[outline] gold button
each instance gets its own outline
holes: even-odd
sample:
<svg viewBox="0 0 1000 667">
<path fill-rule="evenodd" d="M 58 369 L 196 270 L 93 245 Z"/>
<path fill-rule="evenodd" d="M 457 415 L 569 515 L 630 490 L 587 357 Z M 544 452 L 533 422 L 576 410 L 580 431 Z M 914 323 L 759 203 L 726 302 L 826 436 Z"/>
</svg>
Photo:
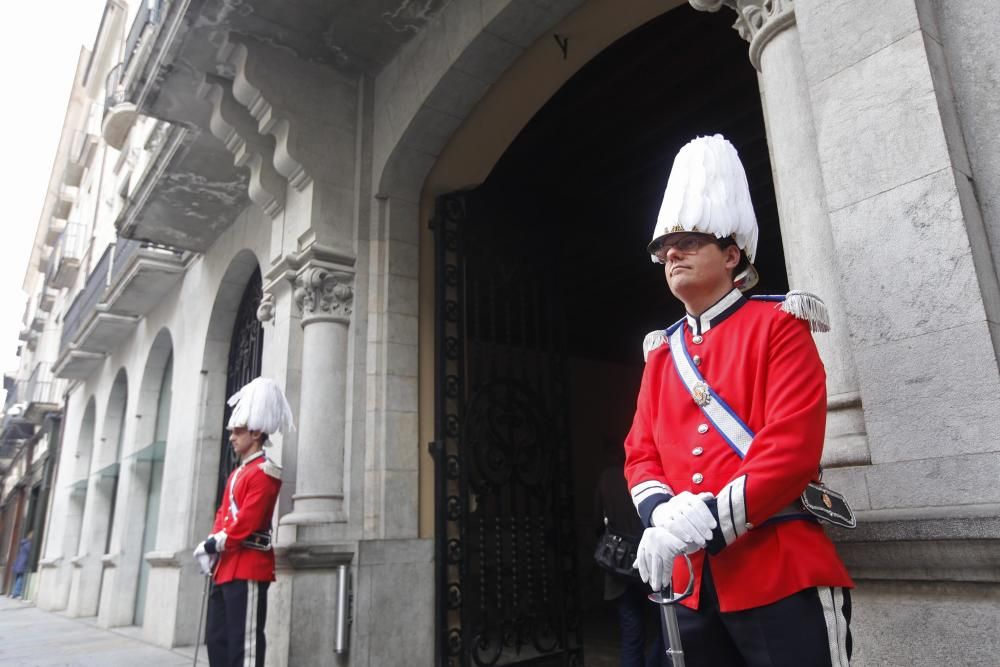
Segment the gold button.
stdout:
<svg viewBox="0 0 1000 667">
<path fill-rule="evenodd" d="M 700 356 L 696 354 L 693 358 L 693 362 L 696 366 L 700 366 L 702 360 Z"/>
<path fill-rule="evenodd" d="M 695 447 L 692 451 L 692 455 L 696 456 L 700 456 L 704 453 L 702 452 L 704 451 L 702 447 Z"/>
<path fill-rule="evenodd" d="M 703 434 L 707 433 L 708 429 L 708 425 L 704 423 L 702 423 L 697 427 L 698 433 Z"/>
<path fill-rule="evenodd" d="M 700 473 L 695 473 L 692 478 L 692 481 L 696 484 L 701 484 L 703 481 L 703 475 Z"/>
<path fill-rule="evenodd" d="M 692 341 L 695 344 L 701 344 L 703 341 L 703 337 L 700 335 L 697 335 L 693 336 Z"/>
</svg>

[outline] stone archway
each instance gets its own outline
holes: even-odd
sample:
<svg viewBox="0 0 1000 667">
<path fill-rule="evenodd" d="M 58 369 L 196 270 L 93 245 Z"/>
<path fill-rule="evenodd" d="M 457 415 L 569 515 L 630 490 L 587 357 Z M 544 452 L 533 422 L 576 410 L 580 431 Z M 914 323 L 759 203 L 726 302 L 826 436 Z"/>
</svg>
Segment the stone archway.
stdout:
<svg viewBox="0 0 1000 667">
<path fill-rule="evenodd" d="M 628 430 L 642 366 L 641 342 L 648 330 L 669 325 L 684 312 L 664 287 L 662 271 L 650 263 L 645 247 L 675 152 L 694 135 L 722 132 L 742 153 L 752 187 L 763 241 L 757 265 L 770 290 L 787 290 L 763 118 L 755 72 L 746 60 L 747 49 L 724 16 L 702 14 L 685 5 L 645 23 L 611 45 L 568 80 L 518 134 L 480 186 L 442 197 L 432 224 L 437 245 L 437 410 L 436 529 L 439 596 L 455 606 L 438 612 L 448 622 L 447 649 L 454 660 L 526 659 L 534 649 L 554 660 L 554 648 L 584 650 L 589 661 L 616 641 L 600 592 L 593 588 L 594 489 L 604 468 L 612 465 Z M 533 634 L 547 625 L 566 629 L 555 645 Z M 538 587 L 559 603 L 557 613 L 537 598 Z M 490 420 L 522 425 L 505 433 Z M 533 432 L 535 423 L 549 425 L 545 436 Z M 518 472 L 527 460 L 534 478 Z M 614 506 L 631 503 L 624 495 Z"/>
<path fill-rule="evenodd" d="M 226 414 L 226 400 L 229 394 L 228 372 L 234 333 L 242 307 L 244 326 L 250 326 L 257 311 L 249 312 L 249 305 L 243 305 L 247 292 L 259 303 L 261 284 L 259 263 L 256 256 L 248 249 L 234 255 L 222 279 L 212 308 L 202 361 L 203 386 L 201 390 L 204 400 L 198 405 L 201 440 L 196 448 L 199 458 L 196 469 L 202 472 L 196 492 L 196 500 L 193 508 L 194 526 L 210 527 L 219 492 L 222 462 L 220 458 L 222 431 Z M 255 338 L 255 345 L 262 345 L 262 339 Z M 213 471 L 210 485 L 208 471 Z M 259 374 L 259 354 L 256 369 Z M 263 330 L 258 330 L 259 336 L 263 337 Z"/>
<path fill-rule="evenodd" d="M 131 624 L 142 626 L 144 622 L 150 567 L 144 555 L 155 550 L 159 517 L 164 465 L 167 454 L 167 438 L 171 405 L 174 349 L 173 341 L 169 329 L 163 328 L 157 334 L 149 351 L 141 380 L 137 402 L 137 413 L 140 417 L 136 423 L 134 451 L 129 462 L 133 480 L 129 490 L 130 519 L 125 544 L 133 545 L 127 569 L 120 564 L 120 587 L 134 590 L 134 594 L 122 601 L 121 618 L 128 618 Z"/>
<path fill-rule="evenodd" d="M 73 561 L 74 569 L 68 612 L 74 616 L 95 616 L 101 608 L 102 598 L 106 593 L 103 583 L 107 574 L 107 566 L 114 566 L 113 556 L 107 559 L 115 523 L 120 461 L 124 444 L 128 396 L 128 383 L 126 371 L 123 367 L 116 375 L 105 404 L 102 418 L 97 419 L 101 424 L 94 446 L 88 473 L 86 499 L 83 515 L 79 550 Z"/>
</svg>

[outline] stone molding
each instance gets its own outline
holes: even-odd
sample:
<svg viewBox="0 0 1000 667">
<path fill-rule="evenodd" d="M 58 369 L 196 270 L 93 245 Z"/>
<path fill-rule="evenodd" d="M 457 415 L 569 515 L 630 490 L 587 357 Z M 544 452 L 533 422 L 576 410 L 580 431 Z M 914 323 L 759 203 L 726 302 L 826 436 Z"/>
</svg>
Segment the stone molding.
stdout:
<svg viewBox="0 0 1000 667">
<path fill-rule="evenodd" d="M 289 567 L 293 569 L 327 569 L 346 564 L 350 565 L 354 559 L 358 547 L 353 543 L 294 543 L 283 549 L 276 547 L 275 554 L 278 567 Z"/>
<path fill-rule="evenodd" d="M 303 316 L 303 326 L 316 321 L 349 322 L 353 306 L 353 273 L 317 263 L 311 263 L 294 277 L 293 297 Z"/>
<path fill-rule="evenodd" d="M 715 12 L 725 5 L 737 13 L 737 18 L 733 26 L 744 40 L 750 43 L 749 58 L 755 68 L 761 72 L 760 59 L 764 48 L 773 37 L 783 30 L 795 24 L 794 0 L 689 0 L 689 4 L 698 11 Z"/>
<path fill-rule="evenodd" d="M 862 511 L 857 530 L 827 528 L 853 578 L 865 580 L 948 581 L 1000 582 L 1000 518 L 993 516 L 950 518 L 925 518 L 911 517 L 868 519 Z"/>
<path fill-rule="evenodd" d="M 149 551 L 144 554 L 143 559 L 152 567 L 164 567 L 179 568 L 181 565 L 180 552 L 168 551 Z"/>
</svg>

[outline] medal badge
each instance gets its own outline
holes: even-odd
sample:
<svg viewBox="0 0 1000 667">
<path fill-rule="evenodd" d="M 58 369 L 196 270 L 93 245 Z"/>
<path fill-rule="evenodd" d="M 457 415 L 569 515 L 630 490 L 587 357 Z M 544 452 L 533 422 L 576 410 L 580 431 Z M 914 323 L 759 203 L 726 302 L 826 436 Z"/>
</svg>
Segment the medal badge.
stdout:
<svg viewBox="0 0 1000 667">
<path fill-rule="evenodd" d="M 696 404 L 701 407 L 707 406 L 711 399 L 711 396 L 709 388 L 704 382 L 699 381 L 694 383 L 691 388 L 691 395 Z"/>
</svg>

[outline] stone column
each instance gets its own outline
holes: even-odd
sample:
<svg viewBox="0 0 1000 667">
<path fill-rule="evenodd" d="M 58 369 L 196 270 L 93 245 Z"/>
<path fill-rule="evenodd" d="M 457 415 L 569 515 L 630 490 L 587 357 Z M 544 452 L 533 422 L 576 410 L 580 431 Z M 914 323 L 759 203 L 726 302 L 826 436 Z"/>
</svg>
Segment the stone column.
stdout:
<svg viewBox="0 0 1000 667">
<path fill-rule="evenodd" d="M 704 11 L 716 11 L 725 5 L 738 13 L 734 28 L 750 43 L 749 56 L 758 73 L 790 288 L 813 292 L 824 300 L 830 312 L 831 332 L 815 336 L 828 376 L 829 409 L 824 464 L 835 467 L 870 463 L 870 459 L 855 362 L 850 344 L 847 314 L 841 289 L 811 106 L 792 0 L 689 0 L 693 8 Z"/>
<path fill-rule="evenodd" d="M 302 314 L 303 342 L 296 490 L 293 496 L 293 510 L 280 521 L 284 525 L 322 524 L 346 522 L 344 498 L 346 383 L 349 326 L 353 305 L 353 268 L 328 261 L 312 259 L 296 272 L 293 279 L 293 296 Z"/>
</svg>

